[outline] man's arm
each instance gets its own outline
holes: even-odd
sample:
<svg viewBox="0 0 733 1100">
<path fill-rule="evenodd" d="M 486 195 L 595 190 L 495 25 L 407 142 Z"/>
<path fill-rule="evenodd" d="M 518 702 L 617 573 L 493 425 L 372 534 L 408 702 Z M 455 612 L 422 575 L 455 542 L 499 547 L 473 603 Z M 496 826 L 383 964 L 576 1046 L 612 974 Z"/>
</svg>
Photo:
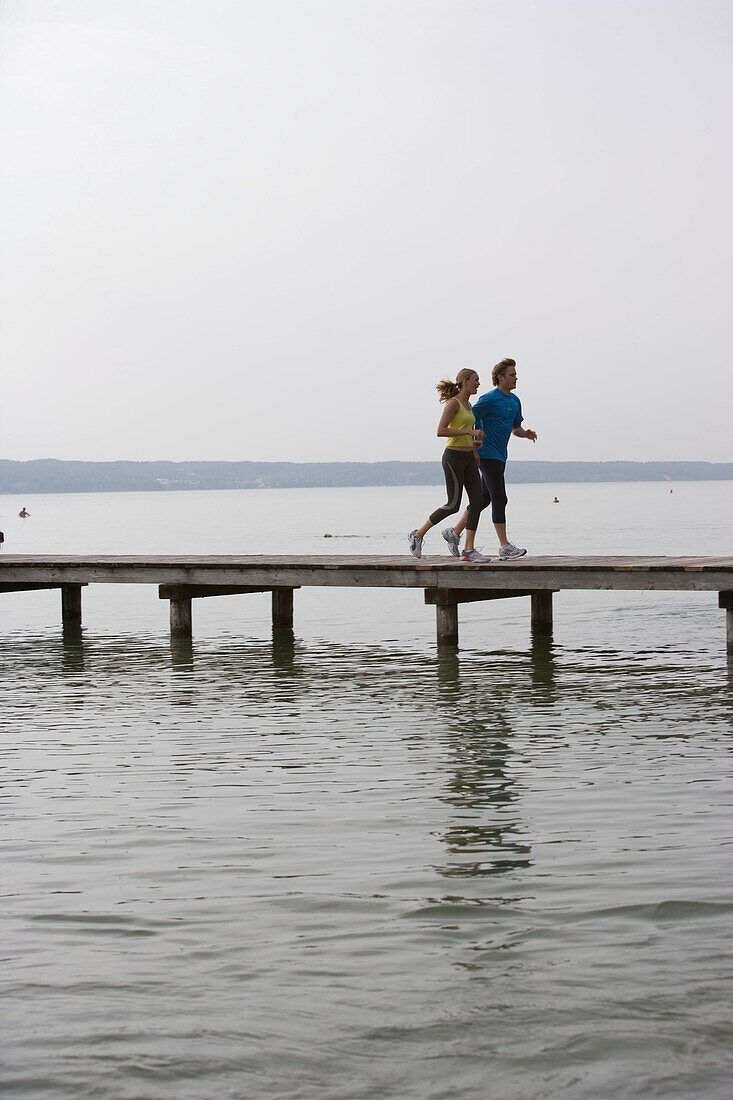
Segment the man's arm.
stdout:
<svg viewBox="0 0 733 1100">
<path fill-rule="evenodd" d="M 482 395 L 472 406 L 472 410 L 475 418 L 475 424 L 477 428 L 481 428 L 485 437 L 486 427 L 485 422 L 490 418 L 492 401 L 490 399 L 490 393 Z M 483 437 L 479 444 L 480 446 L 483 441 Z"/>
<path fill-rule="evenodd" d="M 490 409 L 491 403 L 491 390 L 489 393 L 485 393 L 474 402 L 472 406 L 472 410 L 476 419 L 478 419 L 487 415 Z"/>
<path fill-rule="evenodd" d="M 537 440 L 537 433 L 530 429 L 525 429 L 520 426 L 512 428 L 512 434 L 521 438 L 527 438 L 534 442 Z"/>
</svg>

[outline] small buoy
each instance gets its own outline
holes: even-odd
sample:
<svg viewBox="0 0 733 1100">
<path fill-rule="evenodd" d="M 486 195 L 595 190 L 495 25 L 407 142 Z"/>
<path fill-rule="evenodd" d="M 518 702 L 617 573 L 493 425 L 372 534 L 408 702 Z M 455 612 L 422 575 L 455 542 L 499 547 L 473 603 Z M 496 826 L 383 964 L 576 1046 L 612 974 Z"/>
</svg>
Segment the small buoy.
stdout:
<svg viewBox="0 0 733 1100">
<path fill-rule="evenodd" d="M 325 538 L 331 538 L 333 537 L 332 534 L 328 533 L 326 533 L 322 536 Z"/>
<path fill-rule="evenodd" d="M 553 501 L 553 503 L 559 503 L 559 500 L 556 496 Z"/>
</svg>

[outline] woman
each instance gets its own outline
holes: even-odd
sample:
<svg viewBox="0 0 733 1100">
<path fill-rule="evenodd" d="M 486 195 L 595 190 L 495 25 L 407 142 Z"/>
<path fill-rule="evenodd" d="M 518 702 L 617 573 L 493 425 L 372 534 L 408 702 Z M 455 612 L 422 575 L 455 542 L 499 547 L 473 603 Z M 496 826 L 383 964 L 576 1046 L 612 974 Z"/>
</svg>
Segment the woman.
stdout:
<svg viewBox="0 0 733 1100">
<path fill-rule="evenodd" d="M 442 460 L 447 490 L 447 504 L 432 513 L 424 524 L 408 536 L 410 551 L 417 558 L 421 558 L 423 540 L 428 530 L 459 509 L 463 487 L 467 491 L 469 503 L 464 549 L 461 561 L 480 563 L 491 560 L 473 547 L 482 503 L 482 494 L 478 455 L 474 445 L 482 441 L 484 432 L 475 428 L 475 420 L 469 400 L 479 389 L 479 375 L 468 368 L 460 370 L 454 382 L 443 380 L 436 386 L 440 400 L 445 406 L 437 428 L 437 437 L 448 437 Z"/>
</svg>

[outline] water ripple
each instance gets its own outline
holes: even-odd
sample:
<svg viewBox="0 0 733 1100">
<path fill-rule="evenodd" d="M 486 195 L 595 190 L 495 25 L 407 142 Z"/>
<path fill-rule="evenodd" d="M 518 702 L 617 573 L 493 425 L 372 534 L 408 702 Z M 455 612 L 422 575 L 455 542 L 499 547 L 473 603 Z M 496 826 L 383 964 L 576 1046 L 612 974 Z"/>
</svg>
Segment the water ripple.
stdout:
<svg viewBox="0 0 733 1100">
<path fill-rule="evenodd" d="M 65 641 L 51 631 L 15 638 L 0 653 L 4 692 L 0 798 L 5 878 L 3 901 L 5 1064 L 0 1079 L 8 1097 L 97 1097 L 198 1100 L 202 1097 L 486 1097 L 542 1097 L 654 1096 L 716 1100 L 727 1095 L 730 892 L 730 682 L 719 660 L 703 650 L 692 656 L 673 646 L 635 652 L 546 642 L 506 649 L 483 644 L 446 656 L 408 646 L 305 641 L 291 634 L 245 639 L 233 634 L 174 648 L 153 634 Z"/>
</svg>

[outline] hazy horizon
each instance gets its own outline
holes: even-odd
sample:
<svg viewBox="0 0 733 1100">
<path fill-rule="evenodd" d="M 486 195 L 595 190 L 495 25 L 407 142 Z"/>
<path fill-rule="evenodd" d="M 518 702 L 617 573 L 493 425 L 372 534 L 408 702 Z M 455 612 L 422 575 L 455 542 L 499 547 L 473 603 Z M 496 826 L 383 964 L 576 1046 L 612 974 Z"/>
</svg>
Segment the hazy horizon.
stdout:
<svg viewBox="0 0 733 1100">
<path fill-rule="evenodd" d="M 730 461 L 733 451 L 718 412 L 733 404 L 730 352 L 732 7 L 713 0 L 486 0 L 212 0 L 96 3 L 91 0 L 5 0 L 0 13 L 0 128 L 6 168 L 2 181 L 2 346 L 5 365 L 0 413 L 0 457 L 19 461 L 50 457 L 70 461 L 428 461 L 440 458 L 435 382 L 467 365 L 478 370 L 485 390 L 493 362 L 515 357 L 526 424 L 539 432 L 537 445 L 513 439 L 509 458 L 525 461 Z"/>
</svg>

